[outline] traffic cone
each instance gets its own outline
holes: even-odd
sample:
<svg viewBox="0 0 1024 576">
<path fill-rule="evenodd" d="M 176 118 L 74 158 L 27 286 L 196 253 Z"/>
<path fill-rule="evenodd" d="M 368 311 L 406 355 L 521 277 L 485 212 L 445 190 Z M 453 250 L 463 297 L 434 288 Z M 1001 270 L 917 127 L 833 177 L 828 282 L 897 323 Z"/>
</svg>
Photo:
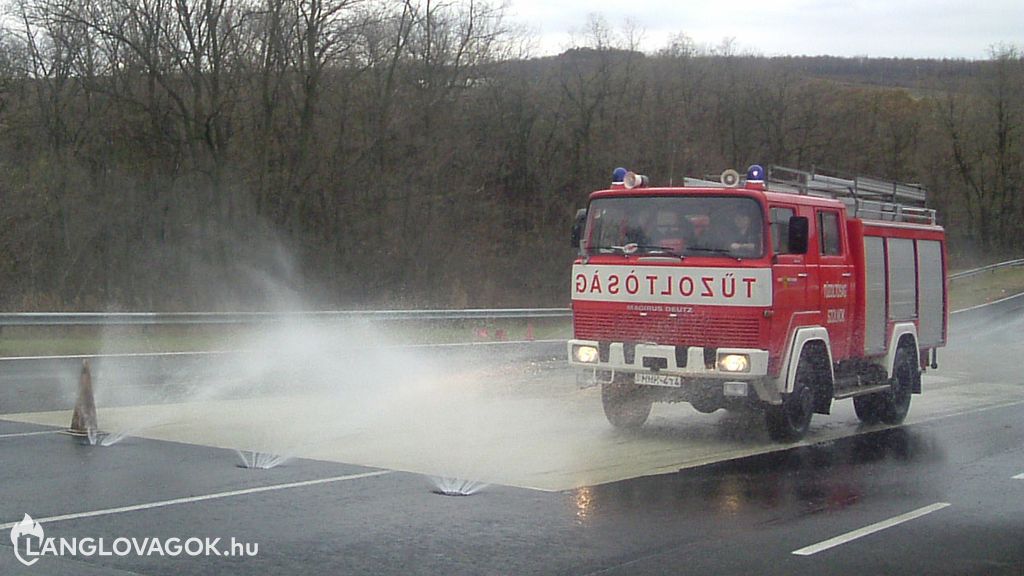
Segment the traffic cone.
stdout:
<svg viewBox="0 0 1024 576">
<path fill-rule="evenodd" d="M 70 435 L 90 437 L 98 435 L 98 425 L 92 385 L 91 369 L 88 360 L 84 360 L 79 381 L 79 393 L 72 417 L 70 427 L 67 431 Z"/>
<path fill-rule="evenodd" d="M 531 341 L 535 340 L 534 329 L 531 321 L 527 323 L 525 338 L 527 341 Z"/>
</svg>

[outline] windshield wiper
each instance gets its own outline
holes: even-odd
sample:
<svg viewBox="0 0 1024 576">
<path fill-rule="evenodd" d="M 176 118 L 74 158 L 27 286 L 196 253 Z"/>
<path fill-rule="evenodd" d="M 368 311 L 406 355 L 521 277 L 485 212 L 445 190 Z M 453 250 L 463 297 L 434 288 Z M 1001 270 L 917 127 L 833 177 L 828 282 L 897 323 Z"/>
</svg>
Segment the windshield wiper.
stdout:
<svg viewBox="0 0 1024 576">
<path fill-rule="evenodd" d="M 704 247 L 688 247 L 687 250 L 691 252 L 706 252 L 730 257 L 735 259 L 739 262 L 742 258 L 732 253 L 731 249 Z"/>
<path fill-rule="evenodd" d="M 649 254 L 654 253 L 664 253 L 682 259 L 685 257 L 673 248 L 657 245 L 644 245 L 637 245 L 637 249 Z"/>
<path fill-rule="evenodd" d="M 658 245 L 648 245 L 632 243 L 622 246 L 617 245 L 593 247 L 588 248 L 588 253 L 612 251 L 627 256 L 640 253 L 649 254 L 661 253 L 682 259 L 685 257 L 672 248 Z"/>
<path fill-rule="evenodd" d="M 625 247 L 623 246 L 598 246 L 588 247 L 587 250 L 590 253 L 606 251 L 611 251 L 619 253 L 626 254 Z"/>
</svg>

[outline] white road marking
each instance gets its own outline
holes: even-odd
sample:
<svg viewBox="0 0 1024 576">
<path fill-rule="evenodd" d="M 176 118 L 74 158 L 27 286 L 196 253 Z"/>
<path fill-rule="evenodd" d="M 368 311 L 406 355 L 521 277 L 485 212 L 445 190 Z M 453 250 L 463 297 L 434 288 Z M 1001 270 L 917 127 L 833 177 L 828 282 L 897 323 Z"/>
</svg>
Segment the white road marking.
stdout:
<svg viewBox="0 0 1024 576">
<path fill-rule="evenodd" d="M 953 311 L 950 312 L 950 316 L 983 308 L 990 306 L 995 306 L 1005 302 L 1013 300 L 1022 297 L 1022 294 L 1016 294 L 995 301 L 973 306 L 966 308 Z"/>
<path fill-rule="evenodd" d="M 45 430 L 47 431 L 42 431 L 26 432 L 16 433 L 0 434 L 0 439 L 7 438 L 21 437 L 41 435 L 49 434 L 53 434 L 61 432 L 61 430 Z"/>
<path fill-rule="evenodd" d="M 808 556 L 849 542 L 874 533 L 923 516 L 950 506 L 952 504 L 939 502 L 907 513 L 902 515 L 867 526 L 810 546 L 793 551 L 794 555 Z"/>
<path fill-rule="evenodd" d="M 1020 474 L 1019 474 L 1012 477 L 1012 479 L 1015 479 L 1024 480 L 1024 473 Z"/>
<path fill-rule="evenodd" d="M 353 480 L 389 474 L 389 470 L 378 471 L 356 474 L 266 486 L 167 500 L 129 506 L 39 518 L 34 518 L 35 522 L 48 523 L 144 510 L 225 498 L 264 492 L 275 491 Z M 0 530 L 5 530 L 13 527 L 21 521 L 0 524 Z"/>
<path fill-rule="evenodd" d="M 1015 400 L 1007 402 L 966 409 L 961 411 L 927 416 L 919 418 L 911 417 L 905 423 L 897 425 L 881 425 L 877 428 L 869 428 L 862 432 L 857 433 L 850 436 L 864 435 L 875 431 L 907 427 L 946 419 L 960 416 L 971 415 L 978 413 L 1004 408 L 1024 405 L 1024 400 Z"/>
</svg>

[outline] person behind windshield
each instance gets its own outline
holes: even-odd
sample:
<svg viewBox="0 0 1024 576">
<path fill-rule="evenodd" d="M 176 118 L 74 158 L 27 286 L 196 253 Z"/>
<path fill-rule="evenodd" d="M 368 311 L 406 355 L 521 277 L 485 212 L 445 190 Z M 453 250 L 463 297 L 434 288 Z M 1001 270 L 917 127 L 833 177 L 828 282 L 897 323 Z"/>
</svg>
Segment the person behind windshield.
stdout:
<svg viewBox="0 0 1024 576">
<path fill-rule="evenodd" d="M 655 220 L 653 210 L 646 209 L 635 215 L 630 225 L 626 227 L 625 233 L 624 244 L 636 244 L 642 246 L 651 245 L 651 235 L 655 229 Z"/>
<path fill-rule="evenodd" d="M 731 213 L 719 213 L 712 224 L 712 235 L 709 248 L 728 252 L 733 256 L 757 256 L 761 254 L 761 215 L 755 206 L 744 202 Z"/>
<path fill-rule="evenodd" d="M 753 206 L 740 206 L 732 217 L 732 229 L 723 235 L 723 247 L 727 247 L 729 251 L 738 255 L 758 256 L 761 252 L 762 233 L 760 223 L 760 215 Z"/>
</svg>

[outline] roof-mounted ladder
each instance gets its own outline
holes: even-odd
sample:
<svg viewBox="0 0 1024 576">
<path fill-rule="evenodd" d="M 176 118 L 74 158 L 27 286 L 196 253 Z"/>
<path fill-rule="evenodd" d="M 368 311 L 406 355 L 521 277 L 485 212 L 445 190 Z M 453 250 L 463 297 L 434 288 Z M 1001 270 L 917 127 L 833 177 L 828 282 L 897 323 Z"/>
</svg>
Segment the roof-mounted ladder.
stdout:
<svg viewBox="0 0 1024 576">
<path fill-rule="evenodd" d="M 934 224 L 936 220 L 935 210 L 926 208 L 927 191 L 923 186 L 860 176 L 850 179 L 814 171 L 810 172 L 779 166 L 772 166 L 768 171 L 767 188 L 772 191 L 833 198 L 846 203 L 850 217 L 874 220 Z"/>
</svg>

